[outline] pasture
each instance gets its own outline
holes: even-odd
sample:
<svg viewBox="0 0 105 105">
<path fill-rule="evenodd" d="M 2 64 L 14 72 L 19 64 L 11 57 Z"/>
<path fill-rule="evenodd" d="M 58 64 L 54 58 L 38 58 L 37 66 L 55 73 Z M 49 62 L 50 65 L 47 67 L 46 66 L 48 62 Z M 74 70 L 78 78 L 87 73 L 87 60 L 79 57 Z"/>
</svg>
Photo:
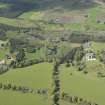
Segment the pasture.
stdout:
<svg viewBox="0 0 105 105">
<path fill-rule="evenodd" d="M 19 86 L 24 86 L 22 85 L 35 89 L 45 88 L 51 90 L 51 84 L 52 80 L 51 82 L 52 76 L 52 65 L 47 63 L 42 63 L 44 64 L 40 64 L 36 65 L 21 69 L 17 69 L 11 70 L 3 75 L 0 75 L 0 82 L 3 83 L 7 84 L 9 83 Z M 2 103 L 4 105 L 15 105 L 13 104 L 18 105 L 35 105 L 35 102 L 38 105 L 50 105 L 50 98 L 49 100 L 48 96 L 43 96 L 35 94 L 24 94 L 16 92 L 3 90 L 0 90 L 0 101 L 1 99 L 0 103 Z M 6 98 L 6 102 L 5 100 Z"/>
<path fill-rule="evenodd" d="M 33 65 L 35 66 L 30 66 L 26 68 L 22 68 L 16 69 L 11 70 L 3 75 L 0 76 L 0 82 L 3 82 L 5 85 L 5 83 L 9 83 L 13 84 L 20 85 L 28 86 L 32 88 L 50 88 L 51 80 L 52 76 L 51 72 L 52 74 L 52 65 L 47 63 L 42 63 L 44 64 Z"/>
<path fill-rule="evenodd" d="M 94 78 L 93 75 L 89 74 L 86 75 L 82 73 L 77 71 L 73 68 L 69 68 L 61 67 L 61 72 L 60 76 L 61 80 L 61 90 L 73 96 L 76 96 L 81 97 L 89 101 L 97 103 L 100 105 L 104 105 L 105 103 L 104 98 L 105 100 L 105 94 L 104 90 L 105 86 L 104 82 L 105 84 L 105 79 L 102 79 Z M 71 74 L 72 72 L 72 76 Z"/>
<path fill-rule="evenodd" d="M 38 59 L 43 59 L 47 60 L 45 52 L 47 47 L 49 52 L 56 50 L 56 46 L 51 46 L 56 43 L 54 42 L 52 43 L 54 35 L 58 37 L 58 46 L 57 55 L 59 58 L 65 55 L 71 48 L 80 47 L 82 43 L 73 43 L 69 42 L 71 37 L 68 37 L 69 32 L 81 32 L 86 33 L 90 32 L 97 33 L 96 35 L 104 35 L 105 31 L 105 8 L 99 5 L 94 5 L 87 7 L 83 6 L 83 4 L 76 4 L 73 8 L 74 2 L 73 0 L 69 0 L 66 2 L 63 0 L 58 0 L 54 3 L 53 0 L 38 1 L 38 0 L 32 1 L 34 0 L 19 0 L 18 4 L 14 3 L 8 3 L 10 4 L 0 2 L 0 24 L 7 25 L 7 29 L 2 30 L 2 27 L 5 28 L 5 27 L 1 26 L 1 31 L 0 29 L 1 34 L 6 35 L 7 40 L 20 37 L 19 38 L 24 41 L 30 41 L 27 45 L 29 52 L 25 52 L 27 60 Z M 48 94 L 46 95 L 26 93 L 22 93 L 19 91 L 13 91 L 12 89 L 8 90 L 4 89 L 0 89 L 0 105 L 52 105 L 52 92 L 54 88 L 53 68 L 54 64 L 45 62 L 46 63 L 34 64 L 34 65 L 22 68 L 11 69 L 7 72 L 1 75 L 0 76 L 0 83 L 7 84 L 12 84 L 16 86 L 21 86 L 28 87 L 34 89 L 48 89 Z M 105 43 L 97 42 L 93 42 L 90 49 L 94 51 L 97 55 L 97 61 L 92 61 L 86 62 L 86 67 L 81 71 L 78 70 L 78 65 L 67 67 L 63 63 L 60 67 L 60 74 L 57 75 L 60 76 L 60 84 L 59 86 L 61 89 L 60 93 L 64 92 L 69 94 L 73 96 L 77 96 L 92 102 L 94 102 L 100 105 L 105 105 L 105 78 L 99 78 L 97 75 L 99 72 L 105 74 L 105 65 L 100 61 L 98 53 L 105 49 Z M 2 49 L 1 47 L 0 52 L 0 60 L 3 60 L 8 52 L 8 48 Z M 60 105 L 75 105 L 64 101 L 60 99 Z M 32 52 L 30 52 L 34 49 L 29 49 L 35 47 L 41 48 Z M 48 45 L 45 49 L 39 47 L 44 45 Z M 64 39 L 67 32 L 67 36 L 68 42 Z M 10 26 L 17 28 L 15 29 L 9 29 Z M 54 55 L 52 56 L 47 56 L 50 58 L 55 57 Z M 54 22 L 54 21 L 58 20 L 58 23 Z M 27 29 L 26 31 L 21 28 L 23 28 Z M 52 41 L 49 40 L 51 36 Z M 17 41 L 16 46 L 19 40 L 15 40 Z M 61 37 L 58 36 L 60 33 Z M 32 46 L 28 46 L 28 44 L 31 45 Z M 26 2 L 25 4 L 24 6 L 24 2 Z M 49 42 L 47 42 L 47 38 Z M 47 54 L 50 55 L 52 54 Z"/>
<path fill-rule="evenodd" d="M 24 68 L 14 69 L 2 75 L 0 75 L 0 82 L 4 83 L 5 84 L 10 83 L 19 86 L 19 85 L 26 86 L 36 89 L 43 88 L 47 88 L 49 89 L 49 93 L 48 96 L 43 96 L 35 94 L 29 94 L 31 93 L 25 94 L 24 94 L 16 92 L 4 90 L 0 90 L 0 95 L 1 103 L 4 105 L 30 105 L 28 104 L 33 105 L 35 104 L 40 105 L 50 105 L 51 103 L 51 99 L 52 81 L 52 70 L 53 64 L 45 63 L 41 63 L 43 64 L 38 64 L 36 65 Z M 71 68 L 73 67 L 67 68 L 63 65 L 60 67 L 61 73 L 60 72 L 61 88 L 61 92 L 63 92 L 63 91 L 71 95 L 81 97 L 88 100 L 92 102 L 95 102 L 101 105 L 105 104 L 104 97 L 105 99 L 105 94 L 104 90 L 105 86 L 104 81 L 105 83 L 105 79 L 100 79 L 96 77 L 91 73 L 87 74 L 83 74 L 83 73 L 76 70 L 76 68 Z M 61 105 L 74 105 L 67 102 L 61 100 Z M 72 76 L 71 74 L 72 72 Z M 6 98 L 6 102 L 5 100 Z"/>
<path fill-rule="evenodd" d="M 43 96 L 38 95 L 34 94 L 36 95 L 30 94 L 25 94 L 9 91 L 4 91 L 0 90 L 0 104 L 7 105 L 50 105 L 50 100 L 46 99 L 46 96 L 43 97 Z"/>
</svg>

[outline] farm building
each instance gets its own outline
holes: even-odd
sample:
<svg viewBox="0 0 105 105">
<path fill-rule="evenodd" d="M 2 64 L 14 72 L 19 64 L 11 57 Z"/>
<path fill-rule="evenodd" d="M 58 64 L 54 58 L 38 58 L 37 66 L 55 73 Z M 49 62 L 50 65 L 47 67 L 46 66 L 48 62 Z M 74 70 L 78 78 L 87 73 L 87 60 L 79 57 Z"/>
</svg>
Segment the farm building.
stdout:
<svg viewBox="0 0 105 105">
<path fill-rule="evenodd" d="M 91 45 L 92 45 L 91 41 L 88 41 L 88 40 L 84 42 L 82 46 L 83 46 L 84 52 L 85 54 L 84 59 L 87 61 L 96 60 L 96 55 L 92 49 L 91 50 Z"/>
<path fill-rule="evenodd" d="M 93 52 L 89 52 L 85 54 L 85 60 L 88 61 L 96 60 L 96 54 Z"/>
</svg>

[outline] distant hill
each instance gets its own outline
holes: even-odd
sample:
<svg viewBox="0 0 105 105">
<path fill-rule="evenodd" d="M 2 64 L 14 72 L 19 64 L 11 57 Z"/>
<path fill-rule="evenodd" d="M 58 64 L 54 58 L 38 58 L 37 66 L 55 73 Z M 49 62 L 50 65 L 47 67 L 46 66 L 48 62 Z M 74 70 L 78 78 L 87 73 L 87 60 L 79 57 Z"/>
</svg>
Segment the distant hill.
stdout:
<svg viewBox="0 0 105 105">
<path fill-rule="evenodd" d="M 27 21 L 33 24 L 37 21 L 37 22 L 42 21 L 40 22 L 46 22 L 46 24 L 45 24 L 43 23 L 43 27 L 46 25 L 47 29 L 58 29 L 55 27 L 60 27 L 59 30 L 65 29 L 62 27 L 64 26 L 58 26 L 55 24 L 51 24 L 54 23 L 63 23 L 67 29 L 86 30 L 95 30 L 99 29 L 100 30 L 104 30 L 105 28 L 105 24 L 104 26 L 105 20 L 105 8 L 103 8 L 103 6 L 105 7 L 105 3 L 104 5 L 105 0 L 0 0 L 0 22 L 3 24 L 14 25 L 14 22 L 18 27 L 18 24 L 24 26 L 25 22 L 27 23 Z"/>
<path fill-rule="evenodd" d="M 0 8 L 0 16 L 7 17 L 12 18 L 10 17 L 14 18 L 15 16 L 15 18 L 22 14 L 24 12 L 37 9 L 38 10 L 48 10 L 49 8 L 53 8 L 52 9 L 57 7 L 61 7 L 65 9 L 71 10 L 71 9 L 88 8 L 92 7 L 96 5 L 96 3 L 91 0 L 0 0 L 0 3 L 7 3 L 12 5 L 10 6 L 9 6 L 6 8 Z"/>
</svg>

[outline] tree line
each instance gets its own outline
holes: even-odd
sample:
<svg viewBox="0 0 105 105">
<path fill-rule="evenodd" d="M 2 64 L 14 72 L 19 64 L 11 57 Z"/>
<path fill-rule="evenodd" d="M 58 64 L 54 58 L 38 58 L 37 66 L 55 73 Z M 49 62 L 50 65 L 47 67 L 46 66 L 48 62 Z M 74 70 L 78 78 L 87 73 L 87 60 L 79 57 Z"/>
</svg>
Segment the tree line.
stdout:
<svg viewBox="0 0 105 105">
<path fill-rule="evenodd" d="M 0 64 L 0 74 L 3 74 L 9 70 L 9 66 L 4 64 Z"/>
<path fill-rule="evenodd" d="M 52 73 L 53 79 L 53 87 L 54 85 L 53 89 L 53 93 L 52 91 L 53 97 L 53 101 L 52 105 L 60 105 L 59 100 L 60 102 L 60 85 L 59 72 L 60 74 L 59 67 L 59 63 L 57 62 L 55 62 L 53 70 L 53 75 Z"/>
<path fill-rule="evenodd" d="M 68 94 L 64 92 L 63 92 L 61 96 L 61 99 L 70 103 L 76 104 L 79 105 L 99 105 L 99 104 L 91 102 L 83 98 L 81 98 L 77 96 L 73 96 Z"/>
<path fill-rule="evenodd" d="M 47 95 L 48 93 L 48 89 L 41 89 L 43 88 L 38 89 L 34 89 L 24 86 L 18 86 L 11 84 L 12 83 L 6 84 L 0 83 L 0 89 L 5 90 L 10 90 L 19 92 L 24 93 L 30 93 L 34 94 Z"/>
</svg>

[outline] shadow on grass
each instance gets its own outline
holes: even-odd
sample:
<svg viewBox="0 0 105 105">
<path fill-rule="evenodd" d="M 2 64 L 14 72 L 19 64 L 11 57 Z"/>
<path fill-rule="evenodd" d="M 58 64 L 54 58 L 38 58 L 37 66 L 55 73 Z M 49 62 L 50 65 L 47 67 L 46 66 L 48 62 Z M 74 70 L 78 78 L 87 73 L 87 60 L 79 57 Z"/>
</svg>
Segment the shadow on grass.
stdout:
<svg viewBox="0 0 105 105">
<path fill-rule="evenodd" d="M 24 0 L 25 1 L 19 0 L 0 0 L 0 2 L 11 4 L 13 4 L 7 8 L 1 8 L 0 11 L 0 16 L 5 17 L 11 18 L 15 18 L 22 14 L 22 13 L 27 12 L 33 10 L 40 11 L 44 11 L 50 9 L 52 9 L 60 7 L 63 9 L 65 9 L 69 11 L 82 9 L 86 9 L 91 8 L 96 6 L 98 5 L 90 0 L 85 0 L 85 2 L 81 2 L 81 0 L 42 0 L 38 1 L 34 0 L 32 0 L 36 2 L 30 2 L 32 1 L 28 2 L 27 2 Z"/>
</svg>

